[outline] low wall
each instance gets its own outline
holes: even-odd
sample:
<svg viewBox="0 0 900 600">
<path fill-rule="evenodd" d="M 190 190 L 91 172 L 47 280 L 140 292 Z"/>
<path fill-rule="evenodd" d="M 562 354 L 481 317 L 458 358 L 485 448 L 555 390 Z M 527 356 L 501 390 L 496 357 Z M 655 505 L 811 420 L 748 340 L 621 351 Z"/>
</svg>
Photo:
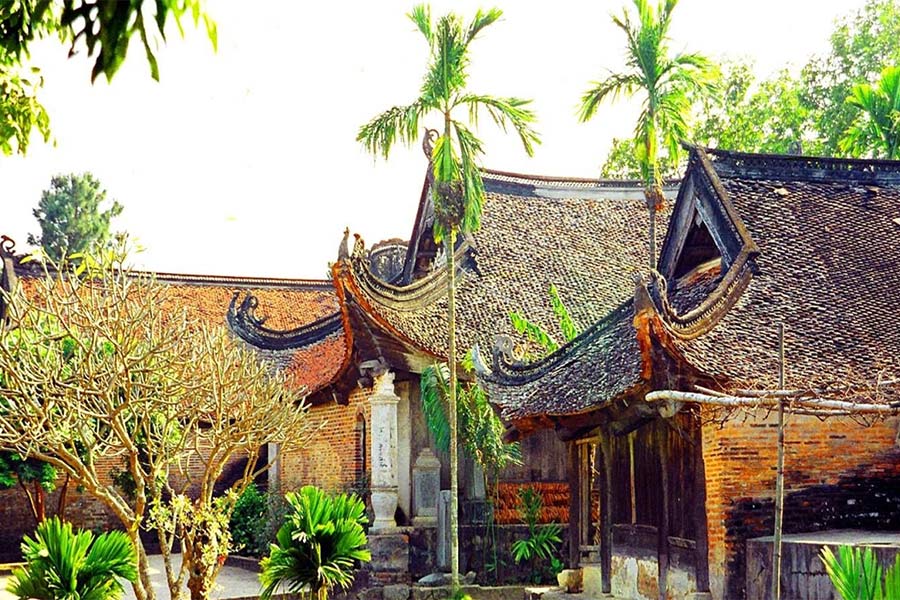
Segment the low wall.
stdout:
<svg viewBox="0 0 900 600">
<path fill-rule="evenodd" d="M 837 546 L 872 547 L 882 567 L 887 568 L 893 565 L 895 558 L 900 551 L 900 533 L 859 531 L 855 530 L 835 530 L 804 534 L 791 534 L 783 536 L 782 553 L 781 597 L 808 600 L 840 600 L 827 574 L 819 554 L 824 545 L 830 546 L 837 553 Z M 746 590 L 748 599 L 771 600 L 772 566 L 772 535 L 747 541 Z"/>
</svg>

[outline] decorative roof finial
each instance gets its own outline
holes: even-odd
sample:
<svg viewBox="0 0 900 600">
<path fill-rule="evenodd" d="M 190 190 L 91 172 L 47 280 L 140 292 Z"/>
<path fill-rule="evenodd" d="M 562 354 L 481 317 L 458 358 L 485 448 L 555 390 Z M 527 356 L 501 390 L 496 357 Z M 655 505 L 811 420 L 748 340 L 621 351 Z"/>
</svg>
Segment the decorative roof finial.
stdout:
<svg viewBox="0 0 900 600">
<path fill-rule="evenodd" d="M 349 259 L 350 255 L 349 253 L 348 242 L 350 232 L 349 227 L 346 227 L 344 231 L 343 238 L 339 247 L 338 260 Z"/>
<path fill-rule="evenodd" d="M 430 163 L 431 162 L 433 151 L 433 143 L 439 138 L 439 134 L 438 130 L 426 128 L 422 144 L 423 151 Z"/>
</svg>

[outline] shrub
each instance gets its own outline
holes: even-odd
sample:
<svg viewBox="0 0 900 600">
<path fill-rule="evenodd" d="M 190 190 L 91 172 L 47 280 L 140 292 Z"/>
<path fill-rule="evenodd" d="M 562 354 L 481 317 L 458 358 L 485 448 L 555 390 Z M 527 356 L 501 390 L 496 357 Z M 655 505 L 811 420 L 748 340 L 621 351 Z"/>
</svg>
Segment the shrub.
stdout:
<svg viewBox="0 0 900 600">
<path fill-rule="evenodd" d="M 531 566 L 531 579 L 533 583 L 541 583 L 543 567 L 537 561 L 548 561 L 551 571 L 558 571 L 563 566 L 556 556 L 557 546 L 562 541 L 561 536 L 562 529 L 559 524 L 553 523 L 542 526 L 538 525 L 543 504 L 542 495 L 531 487 L 521 487 L 518 493 L 519 499 L 518 509 L 522 519 L 528 527 L 528 534 L 526 538 L 515 541 L 512 545 L 511 549 L 514 560 L 517 564 L 523 561 L 528 561 Z"/>
<path fill-rule="evenodd" d="M 345 589 L 351 585 L 359 562 L 368 562 L 371 557 L 365 547 L 367 540 L 364 528 L 366 521 L 364 504 L 357 496 L 345 494 L 329 495 L 314 486 L 305 486 L 298 492 L 285 495 L 290 509 L 286 519 L 277 534 L 277 543 L 270 546 L 270 555 L 261 561 L 262 600 L 269 600 L 278 588 L 284 584 L 290 594 L 308 593 L 322 599 L 326 597 L 329 589 L 337 585 Z"/>
<path fill-rule="evenodd" d="M 26 535 L 22 544 L 22 553 L 26 561 L 26 566 L 15 570 L 7 586 L 8 591 L 20 598 L 31 598 L 39 600 L 115 600 L 122 597 L 124 591 L 120 578 L 132 582 L 137 579 L 137 564 L 136 553 L 130 539 L 121 531 L 111 531 L 95 537 L 90 531 L 73 531 L 71 523 L 65 523 L 55 517 L 45 521 L 37 527 L 34 540 Z"/>
<path fill-rule="evenodd" d="M 837 557 L 829 547 L 823 547 L 820 555 L 830 578 L 837 591 L 844 600 L 889 600 L 900 598 L 900 553 L 896 557 L 894 565 L 882 576 L 883 570 L 871 548 L 862 549 L 857 547 L 839 546 Z"/>
<path fill-rule="evenodd" d="M 245 489 L 236 502 L 229 523 L 229 528 L 231 533 L 232 551 L 238 554 L 258 556 L 261 552 L 260 543 L 266 525 L 267 507 L 267 494 L 261 492 L 255 484 L 251 483 Z"/>
</svg>

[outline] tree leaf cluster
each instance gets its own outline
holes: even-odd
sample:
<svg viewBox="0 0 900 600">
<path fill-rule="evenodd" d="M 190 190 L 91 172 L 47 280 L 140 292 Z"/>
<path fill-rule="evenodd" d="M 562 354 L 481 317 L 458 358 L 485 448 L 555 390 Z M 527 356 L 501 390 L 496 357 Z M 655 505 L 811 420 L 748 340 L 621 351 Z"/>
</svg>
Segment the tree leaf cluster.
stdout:
<svg viewBox="0 0 900 600">
<path fill-rule="evenodd" d="M 102 74 L 110 81 L 124 62 L 132 39 L 139 39 L 153 78 L 159 80 L 159 69 L 156 54 L 160 42 L 166 42 L 166 24 L 172 21 L 183 35 L 183 21 L 189 18 L 196 28 L 202 24 L 214 48 L 218 45 L 216 24 L 203 9 L 203 0 L 5 0 L 0 6 L 0 150 L 5 154 L 26 154 L 32 130 L 37 130 L 46 142 L 50 137 L 50 122 L 48 113 L 37 97 L 43 82 L 39 69 L 29 65 L 31 44 L 40 39 L 54 36 L 69 44 L 69 56 L 75 55 L 82 46 L 94 61 L 91 73 L 92 83 Z"/>
</svg>

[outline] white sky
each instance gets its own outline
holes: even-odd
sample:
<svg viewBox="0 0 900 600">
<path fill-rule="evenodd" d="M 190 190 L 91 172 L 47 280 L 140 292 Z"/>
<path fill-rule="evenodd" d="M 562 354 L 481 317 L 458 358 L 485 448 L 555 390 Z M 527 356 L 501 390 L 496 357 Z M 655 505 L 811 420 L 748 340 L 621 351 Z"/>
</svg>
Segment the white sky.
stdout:
<svg viewBox="0 0 900 600">
<path fill-rule="evenodd" d="M 161 83 L 153 82 L 138 44 L 112 83 L 90 84 L 90 64 L 83 56 L 66 60 L 67 49 L 52 41 L 42 42 L 31 56 L 47 78 L 42 100 L 50 112 L 56 146 L 34 139 L 26 158 L 0 156 L 0 232 L 13 237 L 23 251 L 27 232 L 40 232 L 31 212 L 54 173 L 92 171 L 125 209 L 112 228 L 131 232 L 147 250 L 135 259 L 144 268 L 171 272 L 324 278 L 327 261 L 335 259 L 344 226 L 361 234 L 369 245 L 381 239 L 409 236 L 426 165 L 420 147 L 398 147 L 387 162 L 367 155 L 354 139 L 359 126 L 389 106 L 407 103 L 416 96 L 425 67 L 425 42 L 405 17 L 414 0 L 324 2 L 211 0 L 207 8 L 218 24 L 220 50 L 214 54 L 203 32 L 188 28 L 185 40 L 174 34 L 160 51 Z M 505 0 L 503 20 L 485 30 L 472 47 L 471 91 L 533 98 L 543 143 L 529 160 L 514 137 L 497 135 L 487 119 L 480 129 L 487 148 L 485 167 L 546 175 L 597 176 L 612 138 L 630 136 L 636 111 L 633 106 L 603 106 L 591 124 L 578 124 L 574 110 L 587 84 L 622 64 L 623 35 L 610 23 L 609 13 L 620 12 L 625 0 L 567 1 Z M 824 52 L 834 19 L 858 8 L 863 0 L 681 0 L 672 23 L 673 50 L 701 51 L 713 57 L 752 57 L 763 75 L 789 64 L 799 68 L 811 54 Z M 445 0 L 431 3 L 433 16 L 452 9 L 468 17 L 489 1 Z"/>
</svg>

